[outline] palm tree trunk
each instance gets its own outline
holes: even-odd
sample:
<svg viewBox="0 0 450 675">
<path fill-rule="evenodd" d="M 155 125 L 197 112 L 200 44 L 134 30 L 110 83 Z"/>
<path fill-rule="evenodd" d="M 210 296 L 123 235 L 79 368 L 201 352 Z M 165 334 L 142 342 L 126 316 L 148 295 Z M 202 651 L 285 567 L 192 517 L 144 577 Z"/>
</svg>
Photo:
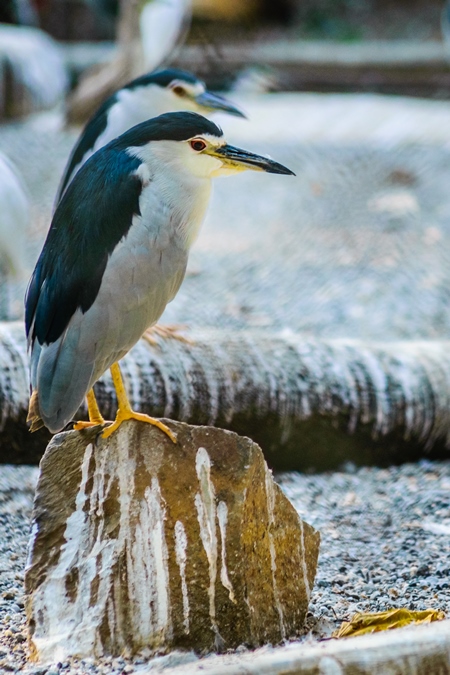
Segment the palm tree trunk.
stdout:
<svg viewBox="0 0 450 675">
<path fill-rule="evenodd" d="M 192 345 L 173 339 L 161 340 L 159 347 L 151 347 L 142 339 L 121 363 L 131 402 L 138 410 L 195 424 L 217 425 L 250 436 L 261 445 L 270 464 L 277 469 L 325 469 L 338 466 L 345 462 L 386 464 L 426 456 L 441 456 L 447 452 L 450 423 L 450 342 L 421 342 L 373 343 L 345 340 L 313 341 L 298 335 L 278 335 L 253 332 L 191 331 Z M 25 421 L 29 395 L 27 353 L 22 323 L 0 323 L 0 432 L 1 462 L 37 462 L 50 436 L 45 430 L 34 434 L 28 433 Z M 106 373 L 95 388 L 100 407 L 105 417 L 111 419 L 115 411 L 115 398 L 110 376 Z"/>
</svg>

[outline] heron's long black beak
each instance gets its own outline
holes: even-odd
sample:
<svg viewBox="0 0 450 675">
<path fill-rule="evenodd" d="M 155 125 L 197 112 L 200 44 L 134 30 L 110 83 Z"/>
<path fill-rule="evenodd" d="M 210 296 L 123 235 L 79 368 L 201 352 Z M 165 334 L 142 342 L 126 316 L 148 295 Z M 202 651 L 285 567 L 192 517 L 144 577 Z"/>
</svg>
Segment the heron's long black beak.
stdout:
<svg viewBox="0 0 450 675">
<path fill-rule="evenodd" d="M 276 174 L 295 175 L 291 170 L 279 163 L 267 157 L 264 157 L 227 144 L 214 149 L 214 155 L 221 159 L 226 166 L 238 170 L 243 170 L 247 169 Z"/>
<path fill-rule="evenodd" d="M 208 91 L 206 91 L 195 97 L 195 101 L 201 106 L 211 111 L 221 111 L 238 117 L 246 118 L 245 114 L 227 99 L 223 97 Z"/>
</svg>

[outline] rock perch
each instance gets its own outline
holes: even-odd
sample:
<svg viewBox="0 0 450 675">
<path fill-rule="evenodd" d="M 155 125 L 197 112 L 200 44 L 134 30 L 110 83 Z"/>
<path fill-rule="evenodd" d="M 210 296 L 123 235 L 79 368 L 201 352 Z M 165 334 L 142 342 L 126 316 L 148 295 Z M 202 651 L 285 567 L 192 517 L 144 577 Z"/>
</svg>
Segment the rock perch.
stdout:
<svg viewBox="0 0 450 675">
<path fill-rule="evenodd" d="M 302 628 L 315 575 L 320 535 L 301 519 L 274 481 L 259 447 L 251 440 L 220 429 L 167 422 L 179 438 L 176 446 L 154 426 L 126 421 L 111 438 L 101 439 L 97 429 L 61 433 L 53 438 L 43 458 L 35 500 L 26 581 L 28 626 L 32 659 L 44 661 L 60 661 L 71 655 L 82 657 L 137 652 L 144 647 L 160 649 L 182 648 L 206 651 L 230 649 L 244 643 L 251 647 L 295 636 Z"/>
</svg>

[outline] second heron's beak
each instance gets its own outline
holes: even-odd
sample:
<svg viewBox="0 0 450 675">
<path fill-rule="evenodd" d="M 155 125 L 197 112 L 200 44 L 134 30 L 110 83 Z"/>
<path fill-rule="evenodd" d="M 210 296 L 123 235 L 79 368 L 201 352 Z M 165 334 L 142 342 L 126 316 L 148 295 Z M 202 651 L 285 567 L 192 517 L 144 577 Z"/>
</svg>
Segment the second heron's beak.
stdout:
<svg viewBox="0 0 450 675">
<path fill-rule="evenodd" d="M 221 160 L 224 169 L 229 169 L 231 173 L 246 170 L 246 169 L 276 174 L 295 175 L 291 170 L 268 157 L 261 156 L 242 149 L 226 144 L 220 147 L 217 147 L 208 151 L 209 154 Z"/>
<path fill-rule="evenodd" d="M 246 118 L 245 114 L 229 101 L 225 98 L 211 92 L 206 91 L 198 95 L 194 99 L 198 105 L 210 111 L 221 111 L 238 117 Z"/>
</svg>

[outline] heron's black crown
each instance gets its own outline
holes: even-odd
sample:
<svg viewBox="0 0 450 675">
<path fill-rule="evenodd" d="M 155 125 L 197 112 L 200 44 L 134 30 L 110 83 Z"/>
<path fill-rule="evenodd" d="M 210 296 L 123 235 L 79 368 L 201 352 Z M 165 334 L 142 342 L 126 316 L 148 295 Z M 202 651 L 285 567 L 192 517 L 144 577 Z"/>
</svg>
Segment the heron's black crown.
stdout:
<svg viewBox="0 0 450 675">
<path fill-rule="evenodd" d="M 153 141 L 171 140 L 172 141 L 185 141 L 196 136 L 206 134 L 214 136 L 219 138 L 223 136 L 223 132 L 215 123 L 196 113 L 190 112 L 173 112 L 163 114 L 155 118 L 150 119 L 133 127 L 114 140 L 109 143 L 106 147 L 118 149 L 123 149 L 130 147 L 141 146 Z"/>
<path fill-rule="evenodd" d="M 178 80 L 194 85 L 202 82 L 194 75 L 184 70 L 172 68 L 162 70 L 149 72 L 127 83 L 123 88 L 130 90 L 149 85 L 155 84 L 161 87 L 167 87 L 173 80 Z"/>
</svg>

